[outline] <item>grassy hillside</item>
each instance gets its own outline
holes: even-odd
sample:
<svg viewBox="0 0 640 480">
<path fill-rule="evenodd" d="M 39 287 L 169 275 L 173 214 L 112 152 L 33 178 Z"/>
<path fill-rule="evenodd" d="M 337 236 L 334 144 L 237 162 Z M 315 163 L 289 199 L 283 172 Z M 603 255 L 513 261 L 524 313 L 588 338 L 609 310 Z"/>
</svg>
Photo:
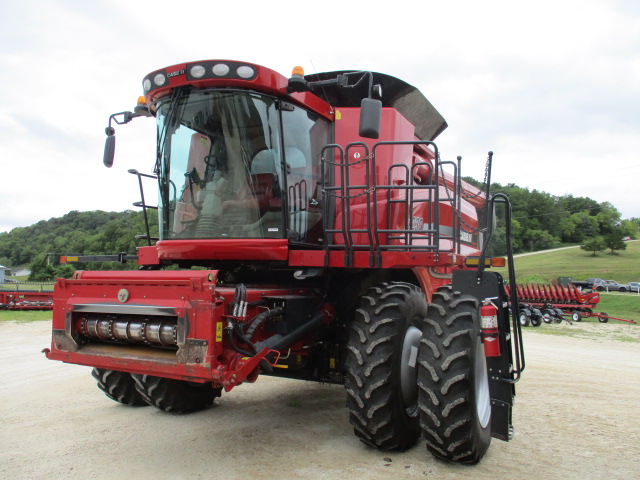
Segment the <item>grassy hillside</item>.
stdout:
<svg viewBox="0 0 640 480">
<path fill-rule="evenodd" d="M 577 280 L 582 280 L 592 277 L 615 280 L 622 283 L 633 281 L 640 281 L 640 241 L 627 242 L 627 249 L 612 255 L 607 253 L 600 253 L 595 257 L 577 247 L 533 254 L 515 256 L 516 279 L 518 283 L 550 283 L 559 277 L 571 277 Z M 595 312 L 605 312 L 612 316 L 640 322 L 640 295 L 633 293 L 603 293 Z M 503 276 L 508 277 L 505 269 L 497 269 Z"/>
<path fill-rule="evenodd" d="M 550 282 L 559 277 L 571 277 L 577 280 L 582 280 L 592 277 L 615 280 L 622 283 L 633 281 L 640 282 L 640 241 L 632 241 L 627 243 L 627 249 L 613 254 L 603 252 L 594 257 L 591 253 L 584 251 L 578 247 L 546 252 L 516 256 L 515 261 L 517 283 L 534 282 Z M 506 269 L 498 269 L 503 275 L 507 276 Z"/>
</svg>

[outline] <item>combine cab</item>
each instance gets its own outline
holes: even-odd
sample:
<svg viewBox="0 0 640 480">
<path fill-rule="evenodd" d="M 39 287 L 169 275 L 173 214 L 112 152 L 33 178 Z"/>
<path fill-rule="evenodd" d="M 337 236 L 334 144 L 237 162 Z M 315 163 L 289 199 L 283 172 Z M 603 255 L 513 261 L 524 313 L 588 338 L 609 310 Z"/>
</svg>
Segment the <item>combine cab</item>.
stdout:
<svg viewBox="0 0 640 480">
<path fill-rule="evenodd" d="M 220 60 L 181 64 L 152 72 L 143 79 L 144 95 L 134 111 L 111 115 L 103 163 L 112 166 L 116 133 L 111 123 L 124 124 L 139 116 L 154 116 L 158 124 L 157 155 L 153 176 L 131 171 L 139 177 L 157 177 L 159 206 L 136 203 L 147 213 L 158 208 L 159 239 L 146 232 L 146 245 L 137 251 L 138 271 L 78 271 L 72 280 L 58 280 L 55 290 L 52 345 L 45 353 L 51 359 L 93 367 L 98 386 L 113 400 L 132 405 L 153 405 L 165 411 L 181 413 L 207 408 L 221 394 L 265 375 L 344 384 L 354 434 L 366 444 L 385 450 L 410 448 L 422 434 L 429 452 L 438 457 L 463 463 L 477 463 L 487 450 L 492 435 L 506 441 L 512 436 L 511 407 L 524 362 L 519 323 L 509 314 L 508 303 L 517 304 L 515 292 L 509 297 L 499 274 L 484 269 L 505 260 L 484 258 L 495 203 L 509 200 L 461 181 L 461 161 L 442 161 L 434 140 L 447 124 L 419 90 L 392 76 L 369 72 L 332 72 L 305 76 L 298 70 L 288 79 L 260 65 Z M 490 185 L 491 153 L 488 159 L 486 184 Z"/>
</svg>

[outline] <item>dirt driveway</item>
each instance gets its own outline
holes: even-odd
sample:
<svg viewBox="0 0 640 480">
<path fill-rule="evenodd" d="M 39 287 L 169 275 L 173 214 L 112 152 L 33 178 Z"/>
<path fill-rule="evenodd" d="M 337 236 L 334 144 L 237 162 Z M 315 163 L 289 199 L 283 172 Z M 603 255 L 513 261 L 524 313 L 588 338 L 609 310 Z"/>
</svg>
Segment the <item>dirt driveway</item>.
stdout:
<svg viewBox="0 0 640 480">
<path fill-rule="evenodd" d="M 638 451 L 640 444 L 640 344 L 621 340 L 640 339 L 640 326 L 612 324 L 545 325 L 525 331 L 527 368 L 518 389 L 514 418 L 516 436 L 509 444 L 494 440 L 487 455 L 477 467 L 465 467 L 438 462 L 427 454 L 422 443 L 405 453 L 382 453 L 369 448 L 355 439 L 349 426 L 342 387 L 261 377 L 254 385 L 244 385 L 219 399 L 216 408 L 186 416 L 172 416 L 151 407 L 129 408 L 113 402 L 98 390 L 88 368 L 48 361 L 40 351 L 49 344 L 49 322 L 22 323 L 2 322 L 0 326 L 0 478 L 5 479 L 235 479 L 388 479 L 392 478 L 473 479 L 623 479 L 640 478 Z M 542 334 L 543 329 L 554 329 L 554 333 L 580 332 L 580 337 Z"/>
</svg>

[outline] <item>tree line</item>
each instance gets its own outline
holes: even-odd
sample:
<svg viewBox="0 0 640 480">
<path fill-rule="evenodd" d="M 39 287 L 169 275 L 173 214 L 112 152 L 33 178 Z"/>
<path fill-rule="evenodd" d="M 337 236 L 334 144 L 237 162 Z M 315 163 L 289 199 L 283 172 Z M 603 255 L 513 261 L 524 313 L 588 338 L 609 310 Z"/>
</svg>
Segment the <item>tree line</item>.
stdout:
<svg viewBox="0 0 640 480">
<path fill-rule="evenodd" d="M 589 245 L 588 251 L 594 251 L 590 248 L 595 245 L 598 252 L 608 248 L 612 251 L 625 249 L 625 245 L 622 241 L 623 237 L 637 238 L 640 227 L 640 218 L 621 219 L 621 213 L 609 202 L 599 202 L 587 197 L 576 197 L 572 195 L 556 196 L 535 189 L 531 190 L 512 184 L 502 185 L 498 183 L 491 183 L 491 193 L 505 193 L 509 198 L 512 210 L 512 244 L 515 254 L 556 248 L 565 245 Z M 499 205 L 496 209 L 497 224 L 491 247 L 491 254 L 503 255 L 506 253 L 505 237 L 504 206 Z M 480 188 L 480 183 L 470 178 L 464 179 Z"/>
<path fill-rule="evenodd" d="M 102 211 L 92 211 L 86 212 L 72 211 L 61 217 L 40 221 L 28 227 L 19 227 L 4 233 L 0 233 L 0 264 L 9 267 L 28 266 L 31 271 L 30 281 L 44 281 L 58 277 L 69 277 L 75 269 L 122 269 L 123 265 L 115 262 L 59 264 L 59 256 L 112 254 L 125 253 L 134 255 L 137 247 L 143 245 L 143 241 L 137 240 L 134 236 L 146 233 L 143 211 L 106 212 Z M 153 236 L 157 236 L 157 218 L 153 214 L 149 217 Z M 136 268 L 136 264 L 132 263 L 123 268 Z"/>
</svg>

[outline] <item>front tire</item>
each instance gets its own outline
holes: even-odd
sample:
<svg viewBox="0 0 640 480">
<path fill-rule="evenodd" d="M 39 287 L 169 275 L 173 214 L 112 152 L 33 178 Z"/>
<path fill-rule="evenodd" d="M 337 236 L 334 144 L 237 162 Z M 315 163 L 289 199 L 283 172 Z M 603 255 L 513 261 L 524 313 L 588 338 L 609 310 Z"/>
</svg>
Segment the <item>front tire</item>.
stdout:
<svg viewBox="0 0 640 480">
<path fill-rule="evenodd" d="M 196 383 L 148 375 L 132 374 L 138 392 L 147 403 L 167 412 L 178 414 L 189 413 L 205 409 L 211 406 L 215 398 L 221 395 L 221 387 L 214 388 L 211 383 Z"/>
<path fill-rule="evenodd" d="M 148 404 L 136 389 L 135 382 L 130 373 L 104 369 L 93 368 L 92 375 L 97 381 L 98 387 L 104 392 L 106 396 L 119 403 L 131 406 L 147 406 Z"/>
<path fill-rule="evenodd" d="M 447 287 L 434 294 L 424 324 L 418 355 L 418 380 L 421 429 L 429 452 L 438 458 L 465 464 L 475 464 L 484 456 L 491 442 L 491 408 L 486 361 L 483 344 L 479 332 L 479 312 L 478 301 L 473 297 L 456 292 Z"/>
<path fill-rule="evenodd" d="M 354 434 L 363 442 L 382 450 L 405 450 L 414 445 L 419 437 L 417 376 L 416 363 L 418 347 L 422 333 L 420 328 L 423 319 L 427 313 L 427 302 L 421 290 L 413 284 L 390 282 L 370 288 L 366 295 L 362 296 L 352 324 L 347 349 L 345 388 L 347 392 L 347 407 L 350 413 L 350 422 L 354 428 Z"/>
</svg>

